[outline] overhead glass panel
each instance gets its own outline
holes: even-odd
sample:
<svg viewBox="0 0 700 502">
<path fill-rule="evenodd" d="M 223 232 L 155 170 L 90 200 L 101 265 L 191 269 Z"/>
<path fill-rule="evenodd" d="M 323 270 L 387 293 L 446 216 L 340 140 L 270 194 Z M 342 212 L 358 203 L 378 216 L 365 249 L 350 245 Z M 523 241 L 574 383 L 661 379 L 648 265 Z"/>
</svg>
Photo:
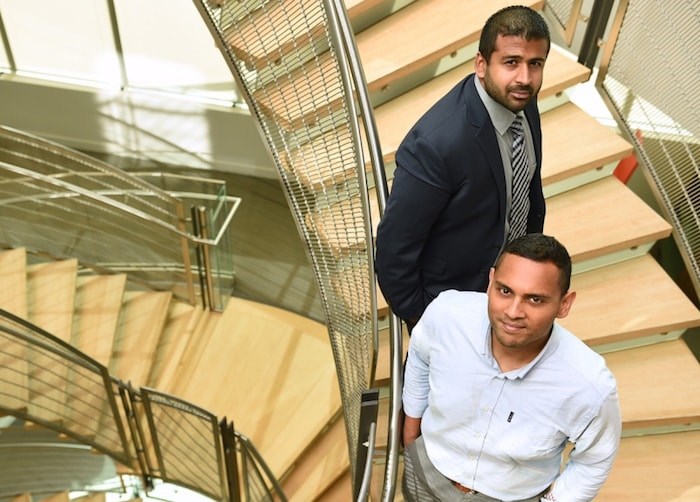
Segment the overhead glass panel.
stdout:
<svg viewBox="0 0 700 502">
<path fill-rule="evenodd" d="M 73 0 L 69 2 L 58 2 L 54 0 L 34 0 L 30 2 L 11 0 L 0 0 L 0 8 L 18 73 L 22 72 L 81 80 L 102 84 L 118 85 L 120 81 L 119 63 L 115 51 L 107 1 Z M 7 58 L 3 50 L 4 64 Z"/>
<path fill-rule="evenodd" d="M 230 101 L 237 101 L 233 77 L 206 26 L 191 0 L 121 0 L 115 2 L 128 83 L 132 87 L 149 88 Z"/>
</svg>

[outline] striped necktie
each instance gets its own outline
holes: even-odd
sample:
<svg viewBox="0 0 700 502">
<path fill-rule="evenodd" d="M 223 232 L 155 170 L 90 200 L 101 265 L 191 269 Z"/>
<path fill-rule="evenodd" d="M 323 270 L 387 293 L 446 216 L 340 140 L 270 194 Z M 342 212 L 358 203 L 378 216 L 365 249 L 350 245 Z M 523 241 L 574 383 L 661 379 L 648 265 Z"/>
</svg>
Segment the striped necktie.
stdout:
<svg viewBox="0 0 700 502">
<path fill-rule="evenodd" d="M 512 169 L 512 193 L 509 220 L 509 235 L 508 240 L 510 241 L 525 234 L 526 230 L 529 210 L 529 171 L 525 146 L 522 117 L 517 115 L 510 127 L 513 134 L 511 165 Z"/>
</svg>

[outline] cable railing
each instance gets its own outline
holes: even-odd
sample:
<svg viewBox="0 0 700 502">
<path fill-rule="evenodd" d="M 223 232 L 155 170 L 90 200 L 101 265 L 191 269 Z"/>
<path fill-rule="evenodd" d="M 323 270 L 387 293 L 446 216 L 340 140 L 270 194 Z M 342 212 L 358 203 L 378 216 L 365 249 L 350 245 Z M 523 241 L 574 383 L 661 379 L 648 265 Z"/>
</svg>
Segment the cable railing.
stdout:
<svg viewBox="0 0 700 502">
<path fill-rule="evenodd" d="M 226 195 L 224 186 L 214 180 L 178 177 L 161 173 L 127 173 L 83 154 L 15 130 L 2 127 L 0 133 L 0 209 L 4 224 L 0 227 L 0 243 L 8 247 L 21 246 L 59 258 L 76 257 L 84 266 L 128 273 L 132 278 L 152 287 L 171 291 L 194 305 L 200 297 L 205 307 L 220 311 L 233 288 L 229 225 L 241 199 Z M 168 189 L 170 184 L 182 187 L 177 191 Z M 194 193 L 193 186 L 206 191 Z M 196 221 L 191 209 L 196 207 Z"/>
<path fill-rule="evenodd" d="M 262 458 L 250 441 L 234 430 L 224 417 L 220 422 L 214 414 L 176 397 L 147 388 L 136 389 L 108 374 L 107 368 L 56 337 L 5 311 L 0 309 L 0 412 L 57 432 L 56 442 L 61 435 L 89 446 L 115 460 L 141 477 L 146 491 L 154 489 L 154 480 L 169 482 L 198 492 L 215 500 L 236 501 L 286 500 L 281 488 Z M 230 468 L 231 465 L 244 465 L 245 469 Z"/>
</svg>

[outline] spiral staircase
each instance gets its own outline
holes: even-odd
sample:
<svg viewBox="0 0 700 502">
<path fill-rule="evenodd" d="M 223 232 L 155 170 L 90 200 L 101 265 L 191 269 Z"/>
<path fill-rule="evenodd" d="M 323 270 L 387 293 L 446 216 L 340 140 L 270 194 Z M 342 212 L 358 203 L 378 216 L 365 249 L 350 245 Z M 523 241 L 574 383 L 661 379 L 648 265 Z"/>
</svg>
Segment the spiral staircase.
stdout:
<svg viewBox="0 0 700 502">
<path fill-rule="evenodd" d="M 255 442 L 291 501 L 350 500 L 355 474 L 350 460 L 346 419 L 334 363 L 343 357 L 325 326 L 292 313 L 233 297 L 222 312 L 212 312 L 179 299 L 169 292 L 132 288 L 125 274 L 97 274 L 83 269 L 76 259 L 51 261 L 35 257 L 20 246 L 0 252 L 0 308 L 25 319 L 95 359 L 113 374 L 137 387 L 151 387 L 190 401 L 221 416 L 228 416 Z M 543 179 L 548 210 L 545 232 L 559 238 L 569 249 L 574 262 L 573 289 L 578 292 L 576 305 L 562 324 L 603 355 L 618 380 L 623 416 L 623 444 L 611 476 L 596 501 L 696 500 L 700 494 L 696 471 L 700 461 L 700 366 L 685 340 L 700 323 L 700 312 L 652 255 L 656 243 L 670 238 L 672 226 L 612 173 L 616 164 L 634 153 L 630 143 L 569 100 L 567 91 L 589 80 L 591 72 L 558 46 L 553 48 L 546 65 L 544 83 L 539 97 L 544 141 Z M 466 0 L 346 0 L 347 12 L 355 32 L 390 184 L 394 152 L 407 130 L 431 104 L 471 70 L 480 29 L 489 13 L 510 2 Z M 323 148 L 312 141 L 297 145 L 284 157 L 276 157 L 293 212 L 303 197 L 323 200 L 298 218 L 303 237 L 338 258 L 366 251 L 368 239 L 350 229 L 359 201 L 328 196 L 359 175 L 354 165 L 319 158 L 336 137 L 316 134 Z M 287 0 L 201 1 L 201 9 L 223 21 L 218 31 L 225 42 L 224 54 L 263 74 L 265 65 L 278 65 L 290 51 L 313 41 L 326 28 L 295 21 L 308 3 Z M 304 90 L 310 77 L 315 83 L 332 72 L 322 59 L 314 72 L 294 70 L 274 87 L 249 88 L 248 98 L 266 121 L 281 123 L 286 130 L 314 125 L 312 117 L 330 116 L 341 106 L 337 95 L 319 111 Z M 372 500 L 381 498 L 390 404 L 389 310 L 379 295 L 376 313 L 379 327 L 378 362 L 374 383 L 381 391 L 371 490 Z M 290 36 L 279 41 L 272 58 L 268 47 L 256 54 L 253 40 L 280 19 L 295 26 Z M 369 227 L 376 230 L 381 205 L 374 187 L 369 183 Z M 51 402 L 51 385 L 33 389 L 29 385 L 28 403 Z M 4 369 L 31 364 L 29 355 L 6 361 Z M 235 31 L 225 24 L 227 7 L 237 12 Z M 545 1 L 523 1 L 535 9 L 545 9 Z M 340 301 L 330 305 L 342 308 L 358 304 Z M 33 500 L 61 500 L 62 493 Z M 15 500 L 30 500 L 28 495 L 18 495 Z M 409 341 L 404 333 L 403 352 Z"/>
</svg>

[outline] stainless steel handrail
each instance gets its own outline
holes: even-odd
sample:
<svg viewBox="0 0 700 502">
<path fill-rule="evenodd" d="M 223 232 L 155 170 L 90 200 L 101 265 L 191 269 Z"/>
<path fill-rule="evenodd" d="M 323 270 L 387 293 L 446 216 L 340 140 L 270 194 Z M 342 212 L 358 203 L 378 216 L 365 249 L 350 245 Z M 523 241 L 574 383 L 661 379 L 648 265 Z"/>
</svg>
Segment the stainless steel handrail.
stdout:
<svg viewBox="0 0 700 502">
<path fill-rule="evenodd" d="M 338 52 L 344 60 L 340 67 L 342 73 L 350 71 L 358 101 L 366 136 L 374 178 L 380 217 L 384 213 L 388 196 L 388 186 L 379 137 L 364 74 L 352 31 L 342 0 L 323 0 L 334 29 L 330 31 L 338 40 L 338 45 L 343 49 Z M 401 360 L 402 348 L 401 322 L 397 316 L 392 313 L 390 319 L 390 402 L 385 472 L 382 494 L 382 501 L 392 501 L 395 494 L 398 475 L 398 466 L 400 438 L 398 427 L 400 420 L 402 377 L 402 364 Z M 378 331 L 376 327 L 377 305 L 374 263 L 374 246 L 368 243 L 370 288 L 375 325 L 375 354 L 371 386 L 373 385 L 376 368 L 376 353 L 378 345 Z M 367 193 L 363 193 L 366 229 L 371 241 L 372 231 Z M 358 135 L 355 142 L 360 160 L 358 171 L 366 187 L 364 172 L 365 168 L 360 140 Z M 348 99 L 351 103 L 353 94 L 349 84 L 345 84 L 349 76 L 342 74 Z M 353 115 L 356 129 L 357 115 Z M 368 484 L 369 480 L 363 480 L 363 485 Z M 365 474 L 371 477 L 371 469 Z"/>
<path fill-rule="evenodd" d="M 201 238 L 193 234 L 184 231 L 173 225 L 158 219 L 149 214 L 108 197 L 108 196 L 127 193 L 139 195 L 145 195 L 153 192 L 149 191 L 131 191 L 121 190 L 97 191 L 87 190 L 71 183 L 65 182 L 58 177 L 45 175 L 17 166 L 0 161 L 0 168 L 32 179 L 39 180 L 48 184 L 65 189 L 67 197 L 81 196 L 89 198 L 120 210 L 125 213 L 157 225 L 195 243 L 214 246 L 218 245 L 223 235 L 241 202 L 239 198 L 228 196 L 227 199 L 234 204 L 221 228 L 214 239 Z M 197 198 L 209 200 L 216 200 L 217 196 L 206 194 L 194 194 L 183 192 L 169 193 L 163 192 L 174 198 L 180 195 L 186 195 L 191 198 Z M 24 198 L 14 198 L 6 201 L 0 200 L 0 206 L 23 199 Z M 31 196 L 33 200 L 41 199 L 42 196 Z M 55 198 L 56 193 L 44 196 Z"/>
</svg>

